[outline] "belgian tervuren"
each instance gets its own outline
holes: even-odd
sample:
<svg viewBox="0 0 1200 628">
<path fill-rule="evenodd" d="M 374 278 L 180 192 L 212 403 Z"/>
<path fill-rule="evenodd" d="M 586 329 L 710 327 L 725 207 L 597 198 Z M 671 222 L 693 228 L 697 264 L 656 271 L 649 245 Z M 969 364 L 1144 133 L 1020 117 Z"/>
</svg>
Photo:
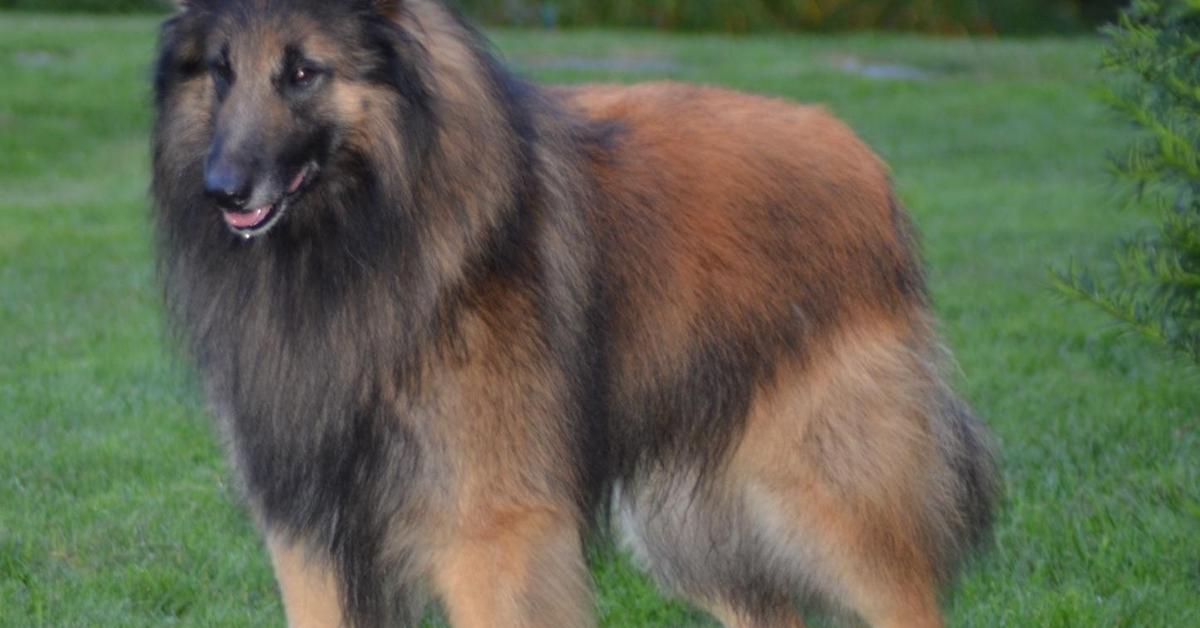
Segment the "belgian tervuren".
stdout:
<svg viewBox="0 0 1200 628">
<path fill-rule="evenodd" d="M 665 592 L 689 600 L 731 626 L 797 626 L 808 601 L 854 614 L 873 626 L 939 626 L 938 592 L 986 529 L 998 487 L 986 431 L 944 381 L 918 254 L 885 166 L 847 127 L 819 108 L 714 88 L 673 84 L 542 88 L 513 77 L 466 22 L 435 0 L 189 0 L 163 25 L 157 69 L 153 188 L 161 270 L 169 313 L 195 363 L 251 508 L 266 538 L 291 624 L 298 626 L 411 624 L 437 599 L 455 626 L 585 626 L 594 623 L 584 543 L 611 523 Z"/>
</svg>

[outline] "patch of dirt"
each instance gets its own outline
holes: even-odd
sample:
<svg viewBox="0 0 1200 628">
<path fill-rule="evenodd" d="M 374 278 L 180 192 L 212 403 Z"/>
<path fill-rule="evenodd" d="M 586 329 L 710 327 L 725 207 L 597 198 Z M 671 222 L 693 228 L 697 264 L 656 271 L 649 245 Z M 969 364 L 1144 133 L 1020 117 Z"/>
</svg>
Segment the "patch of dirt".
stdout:
<svg viewBox="0 0 1200 628">
<path fill-rule="evenodd" d="M 936 78 L 937 74 L 929 70 L 903 64 L 879 63 L 865 61 L 853 56 L 843 56 L 832 59 L 832 65 L 842 71 L 851 74 L 875 80 L 893 80 L 924 81 Z"/>
<path fill-rule="evenodd" d="M 31 67 L 35 68 L 48 66 L 62 59 L 61 54 L 45 50 L 20 50 L 13 53 L 13 59 L 18 66 Z"/>
</svg>

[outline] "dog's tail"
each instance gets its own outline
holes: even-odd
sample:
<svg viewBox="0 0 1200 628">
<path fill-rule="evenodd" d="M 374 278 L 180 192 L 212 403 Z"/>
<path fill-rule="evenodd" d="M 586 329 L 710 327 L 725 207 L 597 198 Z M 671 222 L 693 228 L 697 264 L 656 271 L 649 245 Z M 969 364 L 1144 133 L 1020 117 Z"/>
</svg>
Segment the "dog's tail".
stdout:
<svg viewBox="0 0 1200 628">
<path fill-rule="evenodd" d="M 1003 492 L 992 438 L 984 425 L 955 393 L 942 383 L 933 395 L 930 419 L 936 435 L 943 465 L 941 498 L 936 519 L 940 524 L 938 544 L 942 547 L 939 574 L 946 579 L 952 578 L 966 558 L 990 540 L 993 520 Z"/>
</svg>

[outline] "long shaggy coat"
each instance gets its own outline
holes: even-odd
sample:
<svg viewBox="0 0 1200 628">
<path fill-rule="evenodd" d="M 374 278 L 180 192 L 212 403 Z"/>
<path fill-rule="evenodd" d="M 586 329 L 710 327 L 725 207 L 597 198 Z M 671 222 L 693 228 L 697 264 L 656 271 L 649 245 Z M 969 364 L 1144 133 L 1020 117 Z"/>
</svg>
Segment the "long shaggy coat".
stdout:
<svg viewBox="0 0 1200 628">
<path fill-rule="evenodd" d="M 945 383 L 916 246 L 883 164 L 847 127 L 819 108 L 714 88 L 671 84 L 540 88 L 513 77 L 461 19 L 434 0 L 191 0 L 163 26 L 157 70 L 153 197 L 167 308 L 194 360 L 253 513 L 265 535 L 292 625 L 414 624 L 430 598 L 439 600 L 455 626 L 582 626 L 594 623 L 584 547 L 597 522 L 615 523 L 633 554 L 667 592 L 687 599 L 732 626 L 798 625 L 807 601 L 846 611 L 876 626 L 938 626 L 938 591 L 986 529 L 998 485 L 984 428 Z"/>
</svg>

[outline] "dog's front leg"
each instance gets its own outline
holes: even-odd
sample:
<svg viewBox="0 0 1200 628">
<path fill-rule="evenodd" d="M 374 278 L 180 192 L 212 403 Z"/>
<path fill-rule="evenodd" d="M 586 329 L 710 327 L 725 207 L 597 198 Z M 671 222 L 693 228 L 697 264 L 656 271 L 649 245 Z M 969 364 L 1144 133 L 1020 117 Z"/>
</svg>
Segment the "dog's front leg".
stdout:
<svg viewBox="0 0 1200 628">
<path fill-rule="evenodd" d="M 278 535 L 267 534 L 267 543 L 275 573 L 281 592 L 289 628 L 333 628 L 344 625 L 342 608 L 336 579 L 331 568 L 306 550 L 302 544 L 290 542 Z"/>
<path fill-rule="evenodd" d="M 435 559 L 434 580 L 454 628 L 516 628 L 521 627 L 574 628 L 594 625 L 591 588 L 583 551 L 578 517 L 569 509 L 539 506 L 510 506 L 502 508 L 488 507 L 468 510 Z"/>
</svg>

